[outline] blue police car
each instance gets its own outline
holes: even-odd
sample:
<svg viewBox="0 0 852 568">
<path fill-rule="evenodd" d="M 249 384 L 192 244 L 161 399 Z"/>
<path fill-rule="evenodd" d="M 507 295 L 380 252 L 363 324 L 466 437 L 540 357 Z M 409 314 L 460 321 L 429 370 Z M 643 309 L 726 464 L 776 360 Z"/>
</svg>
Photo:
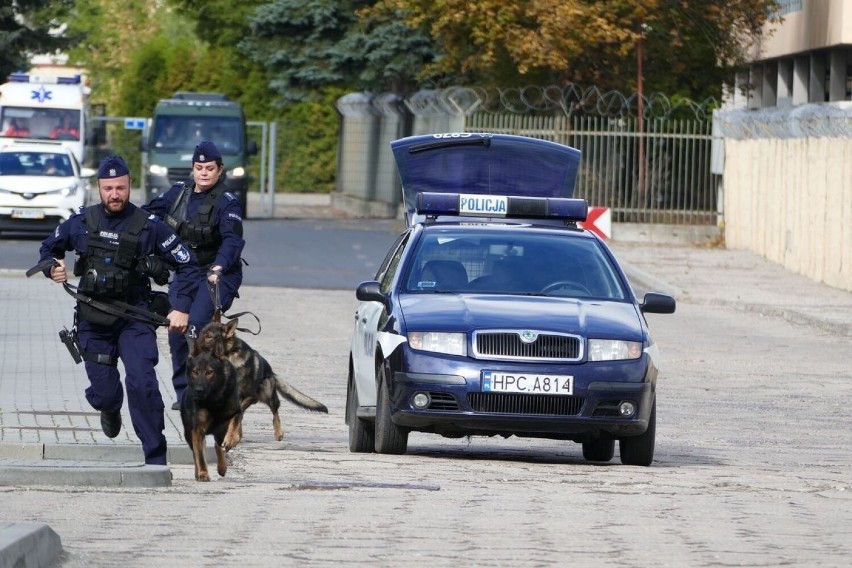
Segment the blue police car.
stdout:
<svg viewBox="0 0 852 568">
<path fill-rule="evenodd" d="M 650 466 L 654 455 L 658 350 L 648 331 L 645 313 L 674 313 L 674 298 L 650 292 L 639 302 L 612 252 L 598 236 L 577 226 L 588 214 L 585 200 L 571 198 L 581 152 L 561 144 L 513 135 L 457 133 L 409 137 L 391 143 L 402 184 L 407 228 L 394 243 L 373 280 L 359 284 L 356 294 L 359 302 L 350 352 L 346 417 L 351 452 L 406 453 L 409 432 L 416 431 L 457 438 L 470 435 L 534 437 L 571 440 L 581 444 L 584 458 L 593 461 L 611 461 L 617 440 L 622 464 Z"/>
</svg>

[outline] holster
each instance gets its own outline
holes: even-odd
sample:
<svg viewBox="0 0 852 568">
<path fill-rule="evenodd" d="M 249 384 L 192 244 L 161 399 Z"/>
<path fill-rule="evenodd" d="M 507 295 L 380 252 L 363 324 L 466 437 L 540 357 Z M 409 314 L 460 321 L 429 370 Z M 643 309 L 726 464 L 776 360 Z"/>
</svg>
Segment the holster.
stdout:
<svg viewBox="0 0 852 568">
<path fill-rule="evenodd" d="M 70 331 L 64 328 L 58 332 L 61 341 L 66 346 L 76 365 L 84 361 L 80 352 L 80 348 L 76 333 L 76 331 L 72 330 Z"/>
</svg>

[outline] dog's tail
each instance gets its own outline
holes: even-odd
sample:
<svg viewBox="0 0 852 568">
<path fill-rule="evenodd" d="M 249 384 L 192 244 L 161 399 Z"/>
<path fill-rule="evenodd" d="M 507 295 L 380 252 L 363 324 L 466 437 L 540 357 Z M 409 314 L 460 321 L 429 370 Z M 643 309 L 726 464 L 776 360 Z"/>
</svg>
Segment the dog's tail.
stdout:
<svg viewBox="0 0 852 568">
<path fill-rule="evenodd" d="M 289 401 L 296 405 L 311 411 L 324 413 L 328 413 L 327 407 L 323 404 L 303 393 L 288 383 L 274 375 L 276 388 L 280 395 Z"/>
</svg>

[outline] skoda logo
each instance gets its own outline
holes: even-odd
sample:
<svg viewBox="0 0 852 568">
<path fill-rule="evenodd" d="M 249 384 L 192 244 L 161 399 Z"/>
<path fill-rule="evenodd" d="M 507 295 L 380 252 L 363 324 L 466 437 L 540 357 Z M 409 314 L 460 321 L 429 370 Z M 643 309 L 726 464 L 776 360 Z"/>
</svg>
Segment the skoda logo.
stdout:
<svg viewBox="0 0 852 568">
<path fill-rule="evenodd" d="M 527 343 L 531 343 L 535 342 L 538 336 L 538 333 L 530 330 L 525 330 L 519 333 L 522 342 Z"/>
<path fill-rule="evenodd" d="M 30 192 L 25 192 L 27 193 L 23 193 L 22 196 L 25 199 L 30 200 L 35 198 L 35 194 Z"/>
</svg>

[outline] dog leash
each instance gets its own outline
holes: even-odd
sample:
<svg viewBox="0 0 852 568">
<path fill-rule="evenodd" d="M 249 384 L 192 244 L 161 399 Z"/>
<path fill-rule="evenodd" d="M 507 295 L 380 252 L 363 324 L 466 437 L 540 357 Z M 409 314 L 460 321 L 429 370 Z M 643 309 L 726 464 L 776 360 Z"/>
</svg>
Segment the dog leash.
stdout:
<svg viewBox="0 0 852 568">
<path fill-rule="evenodd" d="M 219 284 L 218 280 L 214 283 L 209 281 L 209 276 L 215 273 L 212 271 L 208 271 L 208 278 L 206 281 L 207 286 L 214 308 L 214 313 L 212 321 L 219 321 L 223 318 L 230 320 L 236 319 L 242 316 L 249 315 L 256 320 L 258 328 L 256 332 L 247 328 L 237 327 L 237 331 L 245 332 L 254 335 L 259 335 L 262 329 L 259 318 L 253 313 L 249 311 L 245 311 L 234 314 L 228 315 L 223 312 L 221 304 Z"/>
</svg>

